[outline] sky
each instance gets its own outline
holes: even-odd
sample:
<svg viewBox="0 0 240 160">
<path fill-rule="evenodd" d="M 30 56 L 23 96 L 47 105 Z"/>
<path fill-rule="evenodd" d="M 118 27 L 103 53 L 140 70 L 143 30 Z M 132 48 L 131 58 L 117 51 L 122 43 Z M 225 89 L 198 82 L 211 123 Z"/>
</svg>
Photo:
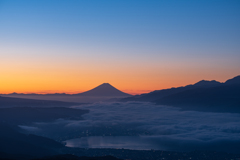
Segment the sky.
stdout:
<svg viewBox="0 0 240 160">
<path fill-rule="evenodd" d="M 0 93 L 10 93 L 14 92 L 23 93 L 79 93 L 93 88 L 103 83 L 108 83 L 125 92 L 132 94 L 139 94 L 161 89 L 182 86 L 195 83 L 203 79 L 208 80 L 216 80 L 223 82 L 240 74 L 240 0 L 201 0 L 197 1 L 187 0 L 101 0 L 6 0 L 0 0 Z"/>
</svg>

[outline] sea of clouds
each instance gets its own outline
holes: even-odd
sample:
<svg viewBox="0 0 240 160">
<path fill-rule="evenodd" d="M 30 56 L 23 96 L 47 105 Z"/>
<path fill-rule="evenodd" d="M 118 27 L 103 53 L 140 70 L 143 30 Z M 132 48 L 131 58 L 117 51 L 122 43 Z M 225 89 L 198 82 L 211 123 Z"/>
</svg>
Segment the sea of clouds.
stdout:
<svg viewBox="0 0 240 160">
<path fill-rule="evenodd" d="M 212 150 L 232 152 L 240 152 L 240 114 L 236 113 L 217 113 L 209 112 L 187 111 L 183 111 L 177 108 L 167 106 L 155 105 L 150 103 L 134 102 L 125 102 L 123 103 L 115 102 L 107 103 L 98 103 L 75 106 L 72 108 L 91 110 L 88 114 L 83 115 L 84 120 L 69 120 L 59 119 L 50 123 L 44 123 L 38 122 L 31 126 L 20 126 L 24 129 L 29 130 L 29 132 L 53 138 L 60 141 L 87 136 L 136 136 L 148 139 L 143 142 L 148 142 L 159 148 L 167 150 L 183 151 L 204 150 Z"/>
</svg>

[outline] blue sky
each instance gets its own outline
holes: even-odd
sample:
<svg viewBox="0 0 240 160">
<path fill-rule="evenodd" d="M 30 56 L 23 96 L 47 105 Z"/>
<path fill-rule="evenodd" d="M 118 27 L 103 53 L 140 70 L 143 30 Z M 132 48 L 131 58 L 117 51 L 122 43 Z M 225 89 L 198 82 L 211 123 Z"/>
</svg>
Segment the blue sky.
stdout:
<svg viewBox="0 0 240 160">
<path fill-rule="evenodd" d="M 81 74 L 86 76 L 85 72 L 90 72 L 93 76 L 95 72 L 104 72 L 106 79 L 103 78 L 98 81 L 112 81 L 116 84 L 121 83 L 116 81 L 117 77 L 111 78 L 109 68 L 113 68 L 118 73 L 126 72 L 120 76 L 130 77 L 130 81 L 134 82 L 134 77 L 138 77 L 140 82 L 150 72 L 155 71 L 155 73 L 159 71 L 158 76 L 150 75 L 148 80 L 143 80 L 153 82 L 157 89 L 163 86 L 170 86 L 162 83 L 157 84 L 161 77 L 166 77 L 165 81 L 173 78 L 175 73 L 177 79 L 180 67 L 183 74 L 200 72 L 199 77 L 193 74 L 193 78 L 185 79 L 181 77 L 181 84 L 190 83 L 200 78 L 225 80 L 239 73 L 240 68 L 240 1 L 236 0 L 201 0 L 197 1 L 187 0 L 154 0 L 150 1 L 144 0 L 104 0 L 100 1 L 96 0 L 40 0 L 0 0 L 0 57 L 5 63 L 0 66 L 6 70 L 8 65 L 22 69 L 22 71 L 26 71 L 30 68 L 34 68 L 40 73 L 42 66 L 46 66 L 54 71 L 62 65 L 68 66 L 67 72 L 76 68 L 89 68 L 83 71 L 78 71 L 74 74 Z M 172 68 L 168 73 L 162 74 L 164 69 Z M 174 86 L 180 85 L 180 83 L 170 84 Z M 172 75 L 167 78 L 167 74 Z M 130 82 L 125 85 L 130 86 Z M 141 85 L 146 83 L 142 81 Z M 98 82 L 94 81 L 94 85 Z M 14 73 L 11 73 L 13 78 Z"/>
</svg>

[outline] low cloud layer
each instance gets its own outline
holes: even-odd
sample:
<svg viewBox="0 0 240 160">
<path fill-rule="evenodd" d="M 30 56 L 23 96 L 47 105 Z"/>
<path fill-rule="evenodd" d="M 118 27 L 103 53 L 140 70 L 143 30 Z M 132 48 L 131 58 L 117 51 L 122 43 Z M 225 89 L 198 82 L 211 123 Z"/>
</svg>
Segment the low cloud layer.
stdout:
<svg viewBox="0 0 240 160">
<path fill-rule="evenodd" d="M 168 150 L 186 151 L 199 149 L 206 150 L 213 150 L 238 152 L 240 147 L 240 114 L 226 113 L 214 113 L 191 111 L 182 111 L 177 108 L 165 106 L 154 105 L 150 103 L 133 103 L 100 103 L 77 106 L 73 108 L 88 109 L 91 111 L 87 114 L 83 115 L 84 120 L 76 121 L 72 121 L 60 119 L 55 121 L 54 123 L 36 123 L 33 127 L 38 127 L 38 130 L 35 128 L 35 133 L 51 137 L 59 140 L 63 140 L 81 137 L 84 136 L 108 136 L 112 135 L 117 136 L 139 136 L 143 137 L 156 146 Z"/>
</svg>

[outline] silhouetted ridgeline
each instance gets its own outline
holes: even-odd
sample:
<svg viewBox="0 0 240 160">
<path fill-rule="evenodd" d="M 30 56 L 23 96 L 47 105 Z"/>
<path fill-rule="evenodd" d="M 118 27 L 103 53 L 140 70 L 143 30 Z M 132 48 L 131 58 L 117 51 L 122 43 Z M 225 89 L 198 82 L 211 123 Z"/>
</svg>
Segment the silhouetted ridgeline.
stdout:
<svg viewBox="0 0 240 160">
<path fill-rule="evenodd" d="M 92 89 L 85 92 L 80 93 L 76 94 L 57 93 L 53 94 L 34 94 L 36 93 L 31 94 L 15 93 L 8 94 L 6 95 L 15 96 L 35 96 L 39 95 L 52 96 L 66 96 L 70 97 L 75 96 L 80 96 L 97 97 L 127 97 L 132 96 L 132 95 L 125 93 L 112 86 L 112 85 L 108 83 L 104 83 Z"/>
<path fill-rule="evenodd" d="M 226 112 L 240 112 L 240 76 L 238 76 L 228 80 L 224 83 L 222 83 L 215 81 L 207 81 L 203 80 L 193 85 L 188 85 L 184 87 L 181 87 L 161 90 L 157 90 L 149 93 L 122 99 L 122 101 L 144 101 L 153 102 L 157 104 L 164 105 L 168 105 L 180 107 L 184 109 L 207 111 Z"/>
<path fill-rule="evenodd" d="M 114 98 L 121 98 L 128 97 L 132 96 L 132 95 L 125 93 L 117 89 L 108 83 L 104 83 L 88 91 L 82 93 L 74 94 L 57 93 L 53 94 L 34 94 L 36 93 L 30 94 L 17 93 L 7 94 L 2 94 L 3 97 L 20 98 L 26 99 L 43 100 L 60 101 L 78 103 L 92 103 L 101 101 L 105 101 L 114 100 Z M 45 101 L 46 105 L 51 105 L 49 106 L 58 105 L 59 102 L 50 102 L 52 103 Z M 39 105 L 37 101 L 33 101 L 34 105 Z M 16 103 L 11 104 L 15 106 Z M 64 105 L 62 102 L 60 105 Z M 42 101 L 39 102 L 42 103 Z M 13 100 L 16 101 L 18 100 Z M 0 106 L 1 108 L 1 103 Z"/>
<path fill-rule="evenodd" d="M 0 96 L 0 108 L 13 107 L 67 107 L 75 105 L 79 105 L 81 103 L 65 102 L 58 101 L 44 100 L 36 100 L 30 99 L 16 98 L 6 97 Z"/>
</svg>

